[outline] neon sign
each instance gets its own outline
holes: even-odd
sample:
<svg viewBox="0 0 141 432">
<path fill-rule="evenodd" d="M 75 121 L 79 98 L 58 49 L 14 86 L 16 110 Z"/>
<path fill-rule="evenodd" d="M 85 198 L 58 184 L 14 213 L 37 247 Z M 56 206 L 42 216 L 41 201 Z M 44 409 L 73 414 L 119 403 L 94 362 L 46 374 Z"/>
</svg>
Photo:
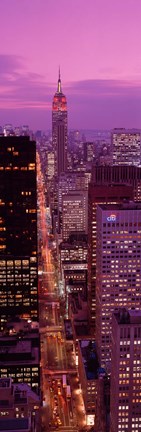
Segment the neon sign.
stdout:
<svg viewBox="0 0 141 432">
<path fill-rule="evenodd" d="M 115 214 L 111 214 L 111 215 L 107 217 L 107 221 L 110 222 L 115 222 L 116 220 L 116 215 Z"/>
</svg>

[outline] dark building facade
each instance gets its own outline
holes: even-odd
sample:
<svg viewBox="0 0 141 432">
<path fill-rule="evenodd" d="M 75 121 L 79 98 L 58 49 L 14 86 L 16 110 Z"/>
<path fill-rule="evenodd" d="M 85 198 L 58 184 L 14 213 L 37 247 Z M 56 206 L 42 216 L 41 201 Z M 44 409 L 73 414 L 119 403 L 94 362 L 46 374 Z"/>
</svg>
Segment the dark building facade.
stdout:
<svg viewBox="0 0 141 432">
<path fill-rule="evenodd" d="M 33 324 L 25 322 L 17 318 L 17 322 L 11 321 L 7 327 L 5 333 L 4 331 L 0 337 L 0 378 L 8 377 L 9 378 L 11 377 L 14 383 L 27 383 L 32 389 L 35 393 L 40 394 L 40 353 L 39 346 L 40 342 L 39 337 L 39 331 L 38 327 L 34 328 Z"/>
<path fill-rule="evenodd" d="M 36 184 L 36 145 L 34 141 L 30 141 L 28 136 L 23 137 L 10 136 L 6 137 L 0 137 L 0 323 L 1 330 L 4 324 L 7 319 L 17 315 L 24 318 L 33 318 L 38 321 L 38 295 L 37 250 L 37 207 Z"/>
<path fill-rule="evenodd" d="M 122 165 L 116 165 L 112 166 L 94 166 L 92 172 L 92 183 L 97 185 L 117 183 L 116 184 L 129 184 L 133 186 L 134 196 L 134 201 L 141 201 L 141 168 L 136 166 Z"/>
</svg>

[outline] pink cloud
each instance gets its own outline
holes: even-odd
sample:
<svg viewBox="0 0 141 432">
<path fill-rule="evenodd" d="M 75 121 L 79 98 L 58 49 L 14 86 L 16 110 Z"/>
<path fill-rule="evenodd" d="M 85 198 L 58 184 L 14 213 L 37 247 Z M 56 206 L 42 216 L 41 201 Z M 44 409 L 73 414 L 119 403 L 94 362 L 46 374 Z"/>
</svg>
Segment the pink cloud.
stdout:
<svg viewBox="0 0 141 432">
<path fill-rule="evenodd" d="M 141 120 L 140 116 L 141 108 L 141 80 L 94 79 L 92 80 L 84 80 L 73 82 L 62 83 L 63 90 L 67 97 L 68 105 L 68 109 L 69 127 L 84 128 L 109 128 L 116 127 L 118 124 L 129 127 L 141 127 Z M 51 128 L 51 119 L 52 99 L 57 87 L 57 83 L 52 83 L 46 82 L 43 75 L 27 71 L 26 68 L 22 68 L 23 59 L 21 57 L 11 56 L 0 56 L 0 61 L 2 65 L 0 72 L 0 109 L 1 123 L 8 121 L 7 116 L 13 118 L 13 109 L 17 119 L 16 123 L 21 122 L 31 124 L 32 128 L 40 127 L 40 123 L 44 129 Z"/>
</svg>

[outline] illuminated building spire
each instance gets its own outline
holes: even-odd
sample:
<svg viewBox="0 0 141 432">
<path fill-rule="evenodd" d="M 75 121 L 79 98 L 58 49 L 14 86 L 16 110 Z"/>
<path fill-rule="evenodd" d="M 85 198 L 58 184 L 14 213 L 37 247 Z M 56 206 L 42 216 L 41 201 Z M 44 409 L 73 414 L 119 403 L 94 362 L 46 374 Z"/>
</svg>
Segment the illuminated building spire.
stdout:
<svg viewBox="0 0 141 432">
<path fill-rule="evenodd" d="M 58 84 L 57 91 L 58 93 L 62 93 L 61 86 L 61 82 L 60 69 L 60 65 L 59 67 L 59 73 Z"/>
<path fill-rule="evenodd" d="M 54 175 L 58 177 L 64 172 L 66 171 L 67 167 L 67 134 L 68 136 L 67 127 L 67 102 L 66 97 L 63 93 L 62 90 L 61 85 L 60 66 L 59 68 L 58 81 L 57 90 L 53 98 L 52 111 L 52 140 L 54 152 Z"/>
</svg>

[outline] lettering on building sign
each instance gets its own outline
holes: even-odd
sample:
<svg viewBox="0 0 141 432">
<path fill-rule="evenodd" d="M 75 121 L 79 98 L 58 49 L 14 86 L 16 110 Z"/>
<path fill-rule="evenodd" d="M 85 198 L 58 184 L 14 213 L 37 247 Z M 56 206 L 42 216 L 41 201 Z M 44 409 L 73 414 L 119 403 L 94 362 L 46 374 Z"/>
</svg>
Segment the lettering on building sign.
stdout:
<svg viewBox="0 0 141 432">
<path fill-rule="evenodd" d="M 107 221 L 110 222 L 115 222 L 116 220 L 116 215 L 115 214 L 111 214 L 111 215 L 107 217 Z"/>
</svg>

